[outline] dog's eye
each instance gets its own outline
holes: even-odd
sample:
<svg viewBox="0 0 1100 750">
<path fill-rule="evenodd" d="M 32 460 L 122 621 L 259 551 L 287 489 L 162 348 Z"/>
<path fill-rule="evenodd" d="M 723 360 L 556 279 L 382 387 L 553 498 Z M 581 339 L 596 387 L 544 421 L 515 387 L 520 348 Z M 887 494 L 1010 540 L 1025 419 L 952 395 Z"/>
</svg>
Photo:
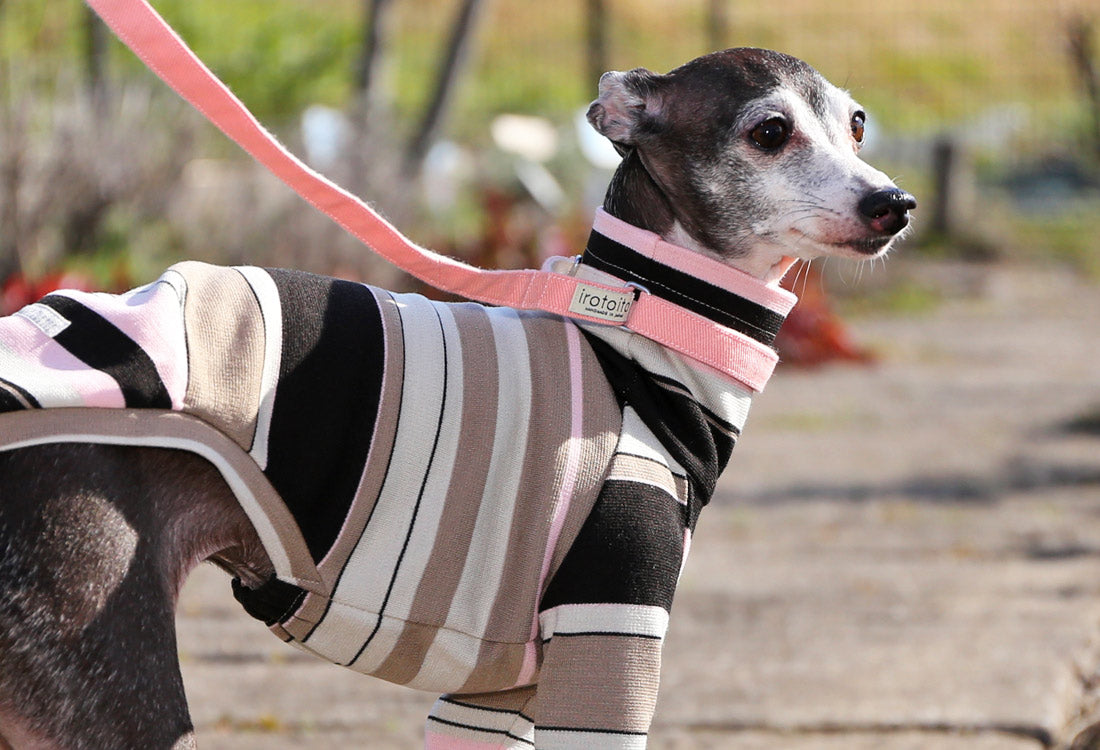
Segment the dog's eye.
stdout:
<svg viewBox="0 0 1100 750">
<path fill-rule="evenodd" d="M 851 130 L 853 137 L 857 144 L 862 144 L 864 140 L 865 134 L 866 115 L 863 111 L 858 111 L 852 116 L 851 125 Z"/>
<path fill-rule="evenodd" d="M 781 117 L 771 117 L 758 125 L 751 131 L 750 138 L 760 147 L 767 150 L 775 150 L 781 147 L 789 139 L 790 131 L 788 124 Z"/>
</svg>

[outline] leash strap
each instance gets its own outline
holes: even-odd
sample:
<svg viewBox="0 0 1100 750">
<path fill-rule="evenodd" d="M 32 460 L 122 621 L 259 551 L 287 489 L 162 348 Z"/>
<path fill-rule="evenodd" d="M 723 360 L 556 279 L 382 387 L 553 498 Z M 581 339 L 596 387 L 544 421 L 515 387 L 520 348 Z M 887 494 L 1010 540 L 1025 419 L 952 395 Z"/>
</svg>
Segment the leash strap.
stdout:
<svg viewBox="0 0 1100 750">
<path fill-rule="evenodd" d="M 487 304 L 544 311 L 579 320 L 623 326 L 732 377 L 754 391 L 762 391 L 778 360 L 776 352 L 758 341 L 635 287 L 616 288 L 545 270 L 490 270 L 477 268 L 416 245 L 360 199 L 315 171 L 287 150 L 259 122 L 240 100 L 205 66 L 146 0 L 85 0 L 121 40 L 166 83 L 224 133 L 311 204 L 387 260 L 417 278 L 441 290 Z"/>
</svg>

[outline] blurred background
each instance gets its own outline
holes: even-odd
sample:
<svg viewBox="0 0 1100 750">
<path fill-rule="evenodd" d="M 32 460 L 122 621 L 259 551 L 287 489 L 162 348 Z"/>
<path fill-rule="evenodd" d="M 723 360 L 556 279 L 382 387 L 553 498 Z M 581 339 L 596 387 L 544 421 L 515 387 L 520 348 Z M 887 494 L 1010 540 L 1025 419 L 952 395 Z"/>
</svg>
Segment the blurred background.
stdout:
<svg viewBox="0 0 1100 750">
<path fill-rule="evenodd" d="M 1093 278 L 1100 273 L 1100 4 L 1095 0 L 1036 2 L 1025 0 L 930 0 L 917 4 L 789 0 L 781 5 L 730 0 L 338 0 L 159 0 L 155 5 L 267 126 L 313 165 L 376 205 L 415 240 L 488 266 L 529 266 L 548 254 L 577 252 L 616 159 L 581 117 L 602 71 L 640 66 L 663 72 L 705 51 L 739 45 L 772 47 L 802 57 L 856 96 L 872 114 L 867 157 L 921 199 L 915 232 L 902 255 L 986 262 L 1006 259 L 1065 264 Z M 7 312 L 57 282 L 114 289 L 145 281 L 177 258 L 293 266 L 396 286 L 410 285 L 267 175 L 169 92 L 77 1 L 0 0 L 0 274 Z M 879 304 L 932 305 L 937 293 L 895 275 Z M 828 288 L 843 299 L 848 283 Z"/>
</svg>

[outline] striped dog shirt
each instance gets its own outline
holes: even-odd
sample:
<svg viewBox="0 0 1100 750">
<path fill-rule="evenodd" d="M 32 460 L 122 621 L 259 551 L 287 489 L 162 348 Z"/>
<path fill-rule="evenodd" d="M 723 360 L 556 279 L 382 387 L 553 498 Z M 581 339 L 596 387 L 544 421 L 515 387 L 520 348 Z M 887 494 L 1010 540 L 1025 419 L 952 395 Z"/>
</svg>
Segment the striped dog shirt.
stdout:
<svg viewBox="0 0 1100 750">
<path fill-rule="evenodd" d="M 643 748 L 657 695 L 661 647 L 677 582 L 700 509 L 707 503 L 747 415 L 751 394 L 737 382 L 622 328 L 468 303 L 445 303 L 298 272 L 187 263 L 176 264 L 154 283 L 120 296 L 58 291 L 0 322 L 0 451 L 49 442 L 94 442 L 159 446 L 195 452 L 215 464 L 247 513 L 276 569 L 276 577 L 256 590 L 234 582 L 234 595 L 280 638 L 324 659 L 401 684 L 442 693 L 427 722 L 428 748 Z M 769 345 L 791 301 L 785 292 L 668 245 L 601 212 L 575 274 L 614 286 L 628 280 Z"/>
</svg>

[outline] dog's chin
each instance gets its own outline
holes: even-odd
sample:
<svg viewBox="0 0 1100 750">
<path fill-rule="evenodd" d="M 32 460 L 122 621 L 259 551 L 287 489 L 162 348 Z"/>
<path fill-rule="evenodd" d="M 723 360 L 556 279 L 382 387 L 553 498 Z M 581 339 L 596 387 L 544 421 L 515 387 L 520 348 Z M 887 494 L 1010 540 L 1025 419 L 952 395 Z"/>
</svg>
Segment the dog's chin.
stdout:
<svg viewBox="0 0 1100 750">
<path fill-rule="evenodd" d="M 884 237 L 861 238 L 844 242 L 834 243 L 833 247 L 839 249 L 843 254 L 858 258 L 874 258 L 886 253 L 896 236 L 892 235 Z"/>
<path fill-rule="evenodd" d="M 839 257 L 860 260 L 872 259 L 885 255 L 899 235 L 882 235 L 847 237 L 840 239 L 833 237 L 826 238 L 816 237 L 806 233 L 794 230 L 798 237 L 796 256 L 805 260 L 824 256 Z"/>
</svg>

